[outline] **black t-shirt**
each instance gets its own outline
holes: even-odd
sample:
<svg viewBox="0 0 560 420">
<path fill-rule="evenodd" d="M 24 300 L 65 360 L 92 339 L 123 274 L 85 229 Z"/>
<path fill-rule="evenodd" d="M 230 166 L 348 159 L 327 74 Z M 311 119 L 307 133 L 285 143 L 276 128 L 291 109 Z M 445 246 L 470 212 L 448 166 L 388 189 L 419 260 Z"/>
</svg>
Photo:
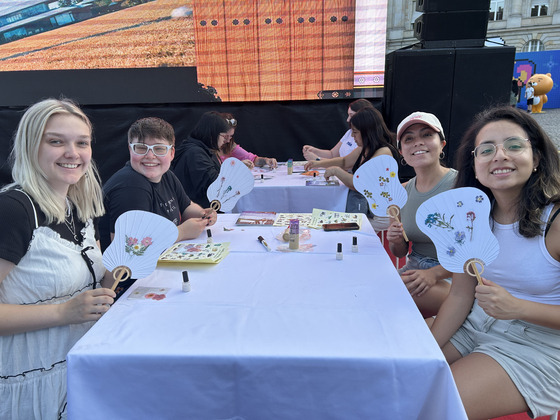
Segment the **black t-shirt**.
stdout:
<svg viewBox="0 0 560 420">
<path fill-rule="evenodd" d="M 178 179 L 171 171 L 167 171 L 162 177 L 159 183 L 152 183 L 144 176 L 133 169 L 128 161 L 127 164 L 113 175 L 103 187 L 104 201 L 106 212 L 99 224 L 101 240 L 101 246 L 103 250 L 110 244 L 110 234 L 115 232 L 115 222 L 120 215 L 131 210 L 143 210 L 163 216 L 177 225 L 182 224 L 181 216 L 185 210 L 191 203 Z"/>
<path fill-rule="evenodd" d="M 27 252 L 35 229 L 35 213 L 29 197 L 21 191 L 13 189 L 8 191 L 0 193 L 0 258 L 11 262 L 17 265 Z M 76 241 L 65 223 L 55 223 L 47 224 L 45 215 L 36 202 L 33 202 L 37 216 L 37 226 L 47 226 L 59 234 L 64 239 L 79 244 L 83 240 L 81 232 L 85 224 L 78 219 L 76 209 L 73 210 L 73 214 L 75 227 L 79 241 Z"/>
</svg>

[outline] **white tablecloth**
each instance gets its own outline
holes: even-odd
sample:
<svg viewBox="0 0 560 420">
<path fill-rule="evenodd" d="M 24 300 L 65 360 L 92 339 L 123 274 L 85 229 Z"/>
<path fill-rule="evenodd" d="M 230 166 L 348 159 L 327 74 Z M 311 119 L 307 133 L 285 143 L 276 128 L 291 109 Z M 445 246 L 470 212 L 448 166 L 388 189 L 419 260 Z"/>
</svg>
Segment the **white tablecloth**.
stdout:
<svg viewBox="0 0 560 420">
<path fill-rule="evenodd" d="M 276 251 L 281 243 L 274 238 L 283 228 L 255 226 L 241 228 L 233 224 L 237 215 L 220 215 L 218 223 L 212 229 L 215 242 L 231 241 L 231 253 L 217 265 L 190 264 L 187 268 L 192 284 L 192 292 L 181 293 L 181 268 L 158 268 L 154 274 L 137 282 L 72 349 L 68 356 L 68 406 L 70 419 L 345 419 L 467 419 L 447 363 L 368 222 L 364 219 L 362 230 L 343 232 L 312 231 L 309 242 L 317 245 L 308 253 Z M 136 286 L 159 286 L 171 288 L 163 300 L 130 300 L 126 297 Z M 274 251 L 268 252 L 255 238 L 263 235 Z M 358 237 L 359 253 L 351 253 L 351 236 Z M 343 261 L 335 260 L 336 245 L 343 243 Z"/>
<path fill-rule="evenodd" d="M 336 211 L 345 211 L 348 188 L 341 183 L 337 186 L 306 186 L 306 181 L 313 178 L 301 174 L 302 166 L 295 167 L 296 172 L 291 175 L 287 175 L 287 169 L 285 165 L 280 165 L 277 169 L 271 171 L 259 168 L 252 170 L 256 180 L 252 191 L 239 199 L 232 212 L 239 213 L 246 211 L 272 211 L 286 213 L 302 213 L 311 212 L 315 208 Z M 265 179 L 260 180 L 261 173 Z"/>
</svg>

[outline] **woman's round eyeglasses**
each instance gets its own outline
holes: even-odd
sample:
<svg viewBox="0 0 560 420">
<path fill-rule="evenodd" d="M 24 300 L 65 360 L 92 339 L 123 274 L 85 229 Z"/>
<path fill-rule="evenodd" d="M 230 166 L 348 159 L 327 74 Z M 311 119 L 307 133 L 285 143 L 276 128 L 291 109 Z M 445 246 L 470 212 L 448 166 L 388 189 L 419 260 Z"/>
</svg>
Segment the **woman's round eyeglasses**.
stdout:
<svg viewBox="0 0 560 420">
<path fill-rule="evenodd" d="M 482 162 L 487 162 L 493 159 L 497 152 L 497 148 L 501 145 L 506 155 L 511 156 L 519 155 L 529 147 L 530 147 L 529 139 L 525 139 L 520 137 L 510 137 L 500 144 L 496 144 L 488 142 L 479 145 L 471 152 L 475 158 Z"/>
<path fill-rule="evenodd" d="M 157 144 L 153 145 L 147 145 L 143 143 L 129 143 L 130 148 L 134 154 L 143 156 L 147 154 L 151 150 L 154 155 L 162 157 L 167 155 L 169 151 L 174 145 Z"/>
</svg>

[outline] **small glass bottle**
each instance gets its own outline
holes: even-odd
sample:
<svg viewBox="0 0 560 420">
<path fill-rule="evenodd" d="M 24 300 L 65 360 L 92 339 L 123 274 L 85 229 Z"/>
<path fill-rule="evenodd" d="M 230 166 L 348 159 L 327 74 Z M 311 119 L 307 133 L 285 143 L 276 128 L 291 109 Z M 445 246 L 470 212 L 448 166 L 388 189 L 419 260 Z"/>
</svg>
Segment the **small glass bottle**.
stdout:
<svg viewBox="0 0 560 420">
<path fill-rule="evenodd" d="M 292 175 L 293 173 L 293 159 L 288 159 L 287 164 L 287 173 L 288 175 Z"/>
</svg>

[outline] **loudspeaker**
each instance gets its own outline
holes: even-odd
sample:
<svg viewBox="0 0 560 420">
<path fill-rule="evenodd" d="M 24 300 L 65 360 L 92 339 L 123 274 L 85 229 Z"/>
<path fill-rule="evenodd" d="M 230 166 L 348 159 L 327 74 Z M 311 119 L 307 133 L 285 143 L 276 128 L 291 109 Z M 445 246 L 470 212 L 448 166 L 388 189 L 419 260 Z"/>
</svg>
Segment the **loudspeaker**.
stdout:
<svg viewBox="0 0 560 420">
<path fill-rule="evenodd" d="M 437 12 L 460 11 L 467 11 L 482 10 L 489 11 L 490 4 L 490 0 L 452 0 L 454 1 L 446 0 L 418 0 L 416 3 L 416 11 L 421 12 Z"/>
<path fill-rule="evenodd" d="M 414 25 L 414 36 L 421 41 L 424 48 L 442 48 L 465 47 L 480 47 L 484 46 L 487 31 L 488 19 L 488 9 L 485 10 L 424 13 L 415 20 Z"/>
<path fill-rule="evenodd" d="M 516 48 L 507 46 L 493 47 L 454 49 L 450 48 L 430 49 L 405 48 L 391 52 L 386 57 L 383 111 L 385 121 L 390 129 L 395 131 L 399 123 L 412 112 L 419 111 L 431 112 L 438 117 L 443 127 L 447 144 L 444 150 L 446 154 L 445 163 L 449 166 L 453 166 L 456 149 L 463 134 L 476 114 L 484 109 L 497 104 L 509 104 L 509 95 Z M 414 176 L 414 170 L 408 166 L 399 166 L 399 176 L 404 181 Z M 483 75 L 491 75 L 490 79 Z"/>
</svg>

